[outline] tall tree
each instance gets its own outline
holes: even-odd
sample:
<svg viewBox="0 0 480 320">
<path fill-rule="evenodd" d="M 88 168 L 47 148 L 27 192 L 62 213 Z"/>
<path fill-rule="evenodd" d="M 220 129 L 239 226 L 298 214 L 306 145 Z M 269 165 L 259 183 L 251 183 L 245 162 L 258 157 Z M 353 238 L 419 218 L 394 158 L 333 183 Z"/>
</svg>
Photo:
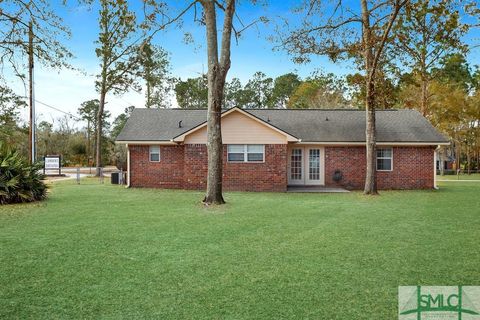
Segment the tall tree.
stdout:
<svg viewBox="0 0 480 320">
<path fill-rule="evenodd" d="M 396 107 L 398 104 L 399 89 L 398 85 L 394 82 L 395 80 L 389 77 L 380 69 L 377 73 L 375 85 L 375 89 L 377 108 L 382 109 L 390 109 Z M 361 109 L 364 109 L 366 92 L 364 82 L 365 84 L 365 76 L 359 73 L 347 75 L 346 80 L 349 87 L 353 105 Z"/>
<path fill-rule="evenodd" d="M 409 3 L 405 12 L 400 18 L 394 29 L 398 36 L 395 43 L 396 48 L 401 52 L 400 58 L 404 65 L 416 71 L 419 76 L 421 95 L 420 105 L 417 107 L 425 117 L 429 112 L 429 82 L 437 76 L 432 71 L 445 56 L 457 50 L 465 50 L 466 46 L 462 42 L 462 37 L 468 29 L 466 25 L 461 23 L 460 19 L 459 10 L 460 4 L 454 0 L 416 0 Z"/>
<path fill-rule="evenodd" d="M 189 78 L 183 82 L 180 78 L 177 81 L 174 88 L 175 93 L 177 102 L 180 108 L 184 108 L 203 109 L 207 108 L 208 100 L 208 82 L 206 74 L 196 78 Z"/>
<path fill-rule="evenodd" d="M 69 29 L 64 25 L 62 20 L 50 6 L 50 1 L 40 0 L 12 0 L 0 7 L 0 63 L 1 67 L 0 73 L 4 71 L 3 66 L 8 65 L 15 75 L 25 82 L 27 72 L 28 76 L 30 114 L 29 151 L 29 161 L 35 162 L 35 143 L 34 80 L 34 61 L 46 66 L 58 69 L 64 67 L 70 67 L 68 60 L 72 55 L 61 42 L 70 36 Z"/>
<path fill-rule="evenodd" d="M 471 92 L 469 91 L 474 90 L 477 85 L 475 77 L 471 70 L 470 66 L 468 63 L 465 55 L 459 53 L 455 53 L 443 57 L 440 62 L 438 68 L 434 68 L 432 72 L 436 74 L 436 79 L 442 82 L 452 83 L 457 85 L 461 88 L 466 92 Z"/>
<path fill-rule="evenodd" d="M 171 80 L 168 76 L 169 61 L 168 54 L 162 47 L 146 42 L 139 53 L 140 74 L 144 81 L 146 88 L 145 92 L 146 104 L 145 104 L 147 108 L 156 107 L 162 107 L 164 108 L 169 106 L 168 94 L 170 90 L 170 86 Z"/>
<path fill-rule="evenodd" d="M 260 71 L 254 73 L 253 77 L 246 83 L 244 90 L 244 94 L 247 97 L 248 101 L 245 106 L 247 108 L 267 108 L 271 105 L 273 90 L 273 79 L 262 72 Z"/>
<path fill-rule="evenodd" d="M 269 103 L 269 107 L 278 108 L 286 108 L 290 97 L 293 93 L 299 86 L 302 82 L 298 75 L 292 72 L 278 76 L 274 81 L 271 98 L 271 100 Z"/>
<path fill-rule="evenodd" d="M 225 108 L 229 108 L 236 107 L 243 108 L 246 103 L 245 95 L 244 94 L 245 90 L 243 88 L 241 81 L 237 78 L 233 78 L 225 84 L 225 93 L 224 97 L 225 103 L 224 101 Z"/>
<path fill-rule="evenodd" d="M 130 107 L 125 108 L 123 113 L 117 116 L 114 120 L 112 124 L 112 128 L 110 134 L 112 139 L 115 140 L 116 138 L 120 133 L 125 125 L 131 114 L 135 108 L 134 106 L 130 106 Z"/>
<path fill-rule="evenodd" d="M 138 83 L 136 80 L 138 76 L 139 56 L 138 52 L 142 50 L 142 45 L 138 46 L 139 38 L 136 31 L 136 18 L 134 13 L 129 10 L 128 5 L 126 1 L 107 0 L 100 0 L 99 25 L 100 33 L 97 41 L 98 47 L 96 51 L 97 56 L 100 60 L 100 74 L 97 76 L 96 87 L 100 95 L 97 117 L 96 132 L 96 176 L 100 175 L 102 164 L 102 128 L 106 97 L 108 93 L 121 94 L 132 88 L 136 90 L 140 90 Z"/>
<path fill-rule="evenodd" d="M 179 22 L 185 13 L 194 8 L 194 19 L 206 28 L 206 42 L 208 66 L 208 97 L 207 130 L 208 169 L 207 182 L 207 188 L 204 200 L 205 204 L 223 204 L 222 185 L 223 151 L 221 132 L 221 111 L 224 100 L 224 93 L 226 78 L 231 62 L 230 58 L 232 33 L 237 37 L 247 28 L 255 24 L 255 21 L 240 30 L 234 30 L 233 21 L 236 10 L 236 0 L 197 0 L 189 1 L 187 6 L 174 15 L 167 12 L 170 7 L 164 1 L 156 0 L 146 1 L 147 4 L 153 4 L 153 13 L 148 15 L 160 21 L 160 26 L 155 32 L 165 29 L 168 25 Z M 223 16 L 223 23 L 220 40 L 217 27 L 217 15 L 219 11 Z M 197 18 L 197 4 L 201 4 L 201 18 Z"/>
<path fill-rule="evenodd" d="M 212 0 L 200 0 L 204 11 L 204 18 L 206 30 L 208 69 L 208 107 L 207 130 L 208 170 L 206 195 L 203 201 L 207 204 L 221 204 L 225 203 L 222 192 L 223 150 L 221 131 L 221 112 L 226 78 L 231 62 L 230 57 L 232 32 L 233 28 L 233 19 L 235 12 L 236 0 L 226 0 L 225 6 L 220 5 L 224 12 L 224 18 L 221 38 L 220 49 L 219 46 L 217 28 L 217 9 L 219 2 Z"/>
<path fill-rule="evenodd" d="M 347 93 L 343 79 L 336 77 L 333 73 L 325 74 L 317 73 L 303 81 L 291 95 L 288 101 L 288 108 L 297 109 L 309 109 L 313 108 L 320 109 L 327 109 L 346 108 L 350 106 L 350 104 L 346 97 Z"/>
<path fill-rule="evenodd" d="M 326 55 L 335 61 L 341 58 L 361 58 L 361 68 L 364 72 L 365 80 L 366 137 L 366 154 L 367 160 L 366 177 L 364 194 L 377 194 L 376 171 L 376 120 L 375 116 L 376 102 L 375 82 L 379 68 L 379 63 L 384 55 L 384 49 L 386 44 L 395 39 L 392 28 L 399 14 L 410 0 L 389 0 L 370 2 L 366 0 L 359 0 L 359 8 L 353 6 L 349 7 L 340 0 L 326 3 L 322 1 L 308 0 L 302 8 L 296 11 L 303 14 L 301 25 L 293 30 L 289 28 L 289 21 L 282 27 L 285 31 L 279 33 L 280 43 L 279 47 L 294 55 L 294 61 L 301 63 L 309 60 L 309 55 Z"/>
<path fill-rule="evenodd" d="M 456 162 L 459 166 L 462 159 L 466 159 L 464 166 L 469 173 L 472 166 L 472 153 L 478 146 L 477 139 L 478 139 L 480 119 L 480 109 L 478 106 L 478 93 L 476 80 L 464 56 L 460 54 L 452 54 L 443 58 L 439 67 L 434 70 L 437 76 L 432 86 L 432 101 L 430 115 L 433 123 L 443 131 L 449 135 L 452 140 L 455 150 Z"/>
<path fill-rule="evenodd" d="M 31 21 L 34 36 L 33 43 L 33 53 L 37 61 L 45 66 L 56 68 L 71 67 L 68 61 L 73 55 L 60 41 L 70 38 L 70 31 L 68 27 L 64 25 L 63 21 L 55 12 L 51 6 L 50 1 L 42 0 L 31 0 L 27 1 L 19 0 L 9 0 L 8 4 L 4 2 L 0 8 L 0 65 L 4 66 L 9 64 L 15 75 L 23 79 L 25 78 L 26 57 L 29 49 L 28 37 L 29 25 Z"/>
<path fill-rule="evenodd" d="M 93 158 L 92 151 L 92 136 L 93 138 L 93 145 L 96 146 L 97 139 L 95 135 L 97 131 L 98 121 L 98 112 L 100 103 L 98 99 L 95 99 L 82 102 L 80 108 L 78 108 L 78 113 L 81 119 L 87 122 L 86 135 L 87 144 L 86 145 L 86 151 L 88 159 Z M 110 112 L 105 110 L 102 117 L 102 123 L 101 128 L 102 134 L 102 138 L 105 138 L 107 130 L 109 125 L 108 119 L 110 116 Z M 104 139 L 102 139 L 102 150 L 106 149 L 105 148 Z M 96 152 L 93 154 L 96 155 Z"/>
</svg>

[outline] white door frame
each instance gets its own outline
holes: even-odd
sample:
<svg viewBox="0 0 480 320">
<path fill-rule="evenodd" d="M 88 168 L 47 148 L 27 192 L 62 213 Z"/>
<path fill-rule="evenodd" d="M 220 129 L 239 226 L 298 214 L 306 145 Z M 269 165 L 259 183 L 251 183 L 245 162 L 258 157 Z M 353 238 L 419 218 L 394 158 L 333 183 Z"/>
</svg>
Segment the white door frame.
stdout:
<svg viewBox="0 0 480 320">
<path fill-rule="evenodd" d="M 298 145 L 292 145 L 288 151 L 288 163 L 287 167 L 288 181 L 288 185 L 325 185 L 325 148 L 320 146 L 308 145 L 310 146 Z M 310 172 L 310 150 L 319 150 L 320 154 L 319 163 L 319 179 L 310 179 L 309 170 Z M 292 173 L 291 175 L 292 166 L 292 152 L 296 149 L 301 150 L 301 156 L 302 158 L 300 163 L 301 165 L 300 171 L 301 171 L 299 179 L 292 179 Z"/>
<path fill-rule="evenodd" d="M 303 185 L 305 184 L 304 180 L 305 162 L 305 152 L 304 147 L 300 146 L 292 146 L 292 147 L 288 149 L 287 168 L 288 185 Z M 300 167 L 296 169 L 299 170 L 298 177 L 297 179 L 292 179 L 292 154 L 294 150 L 298 150 L 295 152 L 299 152 L 301 157 L 301 161 L 295 165 L 301 164 L 300 165 Z"/>
</svg>

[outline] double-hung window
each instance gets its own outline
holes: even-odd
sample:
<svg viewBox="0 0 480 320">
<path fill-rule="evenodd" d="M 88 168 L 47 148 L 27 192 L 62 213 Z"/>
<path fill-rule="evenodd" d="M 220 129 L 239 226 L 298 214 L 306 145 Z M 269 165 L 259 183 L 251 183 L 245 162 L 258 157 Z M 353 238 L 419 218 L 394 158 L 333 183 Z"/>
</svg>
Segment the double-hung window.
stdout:
<svg viewBox="0 0 480 320">
<path fill-rule="evenodd" d="M 150 146 L 149 149 L 149 158 L 150 162 L 160 162 L 160 146 Z"/>
<path fill-rule="evenodd" d="M 391 148 L 377 148 L 377 157 L 376 162 L 378 171 L 392 171 L 393 169 L 393 149 Z"/>
<path fill-rule="evenodd" d="M 247 145 L 227 145 L 227 158 L 228 162 L 264 162 L 264 145 L 251 144 Z"/>
</svg>

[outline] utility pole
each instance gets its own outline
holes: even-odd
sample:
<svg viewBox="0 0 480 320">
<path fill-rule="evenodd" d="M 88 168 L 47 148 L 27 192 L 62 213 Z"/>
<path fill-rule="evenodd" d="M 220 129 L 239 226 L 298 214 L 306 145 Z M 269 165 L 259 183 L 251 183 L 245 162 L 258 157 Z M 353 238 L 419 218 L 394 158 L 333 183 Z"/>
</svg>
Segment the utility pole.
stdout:
<svg viewBox="0 0 480 320">
<path fill-rule="evenodd" d="M 29 96 L 30 116 L 29 139 L 29 160 L 32 165 L 35 161 L 36 154 L 35 156 L 36 149 L 35 144 L 35 109 L 34 86 L 34 63 L 33 40 L 33 24 L 31 19 L 29 25 L 29 34 L 28 32 L 29 42 L 28 52 L 29 60 Z"/>
</svg>

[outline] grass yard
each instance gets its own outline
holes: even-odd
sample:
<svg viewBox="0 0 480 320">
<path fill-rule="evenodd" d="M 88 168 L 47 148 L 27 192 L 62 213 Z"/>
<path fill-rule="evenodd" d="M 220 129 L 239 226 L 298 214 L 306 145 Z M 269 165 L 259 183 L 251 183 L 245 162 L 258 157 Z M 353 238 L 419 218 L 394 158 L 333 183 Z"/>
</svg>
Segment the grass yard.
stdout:
<svg viewBox="0 0 480 320">
<path fill-rule="evenodd" d="M 127 189 L 117 186 L 97 184 L 90 180 L 79 186 L 69 182 L 54 182 L 49 200 L 43 203 L 0 207 L 0 318 L 39 319 L 70 318 L 132 319 L 136 318 L 181 319 L 397 319 L 397 291 L 399 285 L 479 285 L 480 277 L 480 182 L 443 182 L 439 191 L 384 192 L 378 197 L 365 197 L 359 193 L 327 194 L 227 193 L 225 207 L 205 209 L 199 203 L 202 192 Z"/>
<path fill-rule="evenodd" d="M 448 175 L 440 176 L 442 175 L 437 175 L 437 179 L 440 180 L 479 180 L 480 182 L 480 174 L 476 173 L 473 173 L 469 175 L 468 174 L 452 175 Z"/>
</svg>

